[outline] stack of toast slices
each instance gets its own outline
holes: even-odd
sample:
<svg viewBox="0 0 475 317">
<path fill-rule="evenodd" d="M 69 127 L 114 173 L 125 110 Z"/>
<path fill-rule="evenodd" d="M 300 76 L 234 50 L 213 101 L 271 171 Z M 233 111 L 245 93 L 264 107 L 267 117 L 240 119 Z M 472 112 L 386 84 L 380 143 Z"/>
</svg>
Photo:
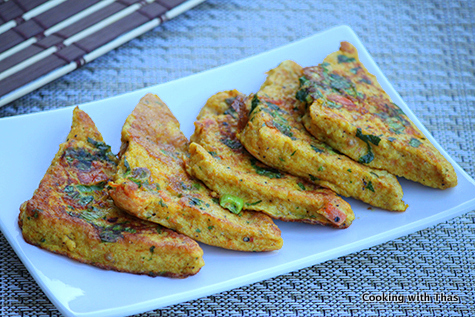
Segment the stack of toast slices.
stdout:
<svg viewBox="0 0 475 317">
<path fill-rule="evenodd" d="M 352 208 L 341 196 L 352 197 L 376 207 L 392 211 L 404 211 L 409 206 L 402 200 L 403 192 L 396 175 L 434 188 L 443 189 L 456 186 L 457 178 L 452 166 L 390 98 L 359 60 L 356 50 L 350 43 L 342 42 L 340 50 L 329 55 L 320 65 L 304 68 L 292 61 L 285 61 L 269 72 L 265 82 L 255 94 L 245 95 L 235 90 L 224 91 L 211 96 L 198 115 L 194 133 L 189 140 L 181 133 L 179 123 L 167 106 L 157 95 L 149 94 L 143 97 L 128 117 L 122 129 L 121 150 L 115 156 L 88 115 L 76 107 L 73 112 L 72 129 L 58 151 L 34 195 L 20 207 L 19 223 L 25 241 L 42 248 L 100 268 L 153 276 L 185 277 L 196 274 L 204 266 L 203 253 L 198 242 L 231 250 L 261 252 L 280 250 L 283 245 L 281 232 L 272 219 L 322 225 L 340 229 L 348 228 L 355 218 Z"/>
</svg>

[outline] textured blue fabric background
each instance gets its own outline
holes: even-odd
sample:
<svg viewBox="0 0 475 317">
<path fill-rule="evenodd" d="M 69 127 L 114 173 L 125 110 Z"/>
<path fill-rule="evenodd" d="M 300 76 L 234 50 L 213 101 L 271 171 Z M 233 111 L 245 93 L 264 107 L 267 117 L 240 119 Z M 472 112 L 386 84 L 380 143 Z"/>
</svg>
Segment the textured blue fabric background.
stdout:
<svg viewBox="0 0 475 317">
<path fill-rule="evenodd" d="M 271 1 L 257 0 L 209 0 L 197 7 L 67 75 L 0 109 L 0 117 L 43 111 L 101 99 L 179 78 L 238 60 L 303 38 L 337 25 L 346 24 L 353 28 L 391 83 L 436 139 L 470 176 L 475 177 L 475 1 L 363 0 L 344 1 L 284 0 Z M 475 313 L 475 211 L 408 236 L 363 251 L 245 287 L 154 311 L 143 315 L 160 316 L 469 316 Z M 60 315 L 30 276 L 4 238 L 0 235 L 0 315 Z M 452 294 L 460 297 L 459 303 L 364 303 L 360 297 L 364 292 L 375 294 L 381 293 L 412 294 L 419 292 Z"/>
</svg>

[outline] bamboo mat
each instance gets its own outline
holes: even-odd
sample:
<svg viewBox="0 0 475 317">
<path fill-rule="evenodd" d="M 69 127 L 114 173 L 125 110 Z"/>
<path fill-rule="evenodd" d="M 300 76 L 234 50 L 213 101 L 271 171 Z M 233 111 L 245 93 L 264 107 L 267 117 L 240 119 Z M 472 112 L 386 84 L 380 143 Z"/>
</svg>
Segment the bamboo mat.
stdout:
<svg viewBox="0 0 475 317">
<path fill-rule="evenodd" d="M 12 101 L 35 89 L 44 85 L 66 74 L 118 46 L 138 36 L 185 11 L 204 0 L 84 0 L 10 0 L 0 4 L 0 106 Z"/>
<path fill-rule="evenodd" d="M 336 25 L 347 24 L 356 32 L 383 72 L 409 106 L 447 152 L 471 177 L 475 177 L 475 4 L 471 1 L 389 1 L 344 0 L 314 1 L 209 0 L 72 72 L 0 108 L 0 117 L 5 117 L 54 109 L 101 99 L 179 78 L 245 58 L 311 35 Z M 475 311 L 475 211 L 402 238 L 346 256 L 247 286 L 142 314 L 140 316 L 473 316 Z M 0 239 L 1 260 L 0 293 L 0 315 L 5 316 L 59 316 L 58 312 L 38 287 L 2 235 Z M 457 302 L 439 301 L 408 303 L 380 302 L 363 302 L 360 297 L 366 292 L 374 294 L 387 293 L 402 294 L 423 292 L 433 295 L 437 293 L 456 295 L 461 299 Z"/>
</svg>

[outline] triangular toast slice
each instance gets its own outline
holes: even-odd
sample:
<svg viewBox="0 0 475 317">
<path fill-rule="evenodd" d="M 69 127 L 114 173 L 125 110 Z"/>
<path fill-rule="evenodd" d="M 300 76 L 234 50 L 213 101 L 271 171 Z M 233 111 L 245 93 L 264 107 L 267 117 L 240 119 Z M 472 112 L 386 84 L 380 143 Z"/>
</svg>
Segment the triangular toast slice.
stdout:
<svg viewBox="0 0 475 317">
<path fill-rule="evenodd" d="M 19 219 L 19 224 L 25 241 L 44 249 L 67 256 L 74 260 L 110 270 L 155 276 L 184 277 L 196 274 L 204 264 L 202 257 L 203 252 L 197 243 L 190 238 L 156 224 L 144 221 L 131 216 L 115 207 L 108 193 L 107 184 L 116 173 L 117 159 L 112 153 L 88 115 L 76 107 L 74 110 L 72 128 L 66 141 L 60 147 L 38 188 L 31 199 L 21 205 Z"/>
<path fill-rule="evenodd" d="M 244 107 L 245 96 L 234 90 L 217 93 L 209 99 L 201 111 L 195 123 L 195 131 L 191 138 L 192 142 L 189 149 L 190 157 L 186 162 L 188 172 L 202 181 L 223 199 L 227 199 L 229 195 L 240 201 L 240 205 L 245 209 L 261 211 L 273 218 L 286 221 L 304 222 L 314 224 L 319 224 L 342 228 L 348 227 L 354 219 L 354 215 L 349 204 L 329 189 L 324 189 L 304 179 L 271 168 L 258 161 L 246 151 L 239 141 L 236 136 L 238 129 L 240 108 Z"/>
<path fill-rule="evenodd" d="M 440 153 L 399 107 L 391 99 L 379 84 L 376 77 L 369 73 L 359 59 L 356 48 L 347 42 L 342 42 L 340 50 L 328 55 L 320 65 L 304 69 L 299 97 L 311 104 L 303 120 L 306 127 L 316 138 L 330 145 L 335 149 L 368 166 L 384 170 L 431 187 L 443 189 L 456 186 L 457 176 L 452 166 Z"/>
<path fill-rule="evenodd" d="M 165 103 L 152 93 L 143 97 L 125 122 L 122 132 L 122 146 L 119 167 L 111 195 L 117 205 L 140 218 L 155 222 L 207 244 L 234 250 L 249 251 L 267 251 L 280 249 L 283 243 L 279 229 L 268 216 L 260 213 L 245 211 L 235 214 L 224 208 L 210 195 L 210 191 L 200 181 L 186 174 L 183 157 L 188 155 L 189 142 L 180 130 L 179 123 Z"/>
<path fill-rule="evenodd" d="M 249 119 L 243 130 L 238 136 L 241 142 L 251 154 L 263 162 L 270 166 L 307 179 L 318 185 L 331 189 L 341 195 L 358 199 L 377 207 L 395 211 L 404 211 L 408 206 L 402 201 L 403 191 L 395 176 L 383 171 L 371 168 L 354 161 L 346 156 L 338 153 L 328 146 L 318 141 L 307 132 L 300 120 L 304 112 L 304 104 L 295 98 L 299 85 L 299 79 L 302 75 L 302 67 L 291 61 L 284 61 L 277 67 L 268 72 L 268 77 L 257 93 L 247 101 L 250 110 Z"/>
</svg>

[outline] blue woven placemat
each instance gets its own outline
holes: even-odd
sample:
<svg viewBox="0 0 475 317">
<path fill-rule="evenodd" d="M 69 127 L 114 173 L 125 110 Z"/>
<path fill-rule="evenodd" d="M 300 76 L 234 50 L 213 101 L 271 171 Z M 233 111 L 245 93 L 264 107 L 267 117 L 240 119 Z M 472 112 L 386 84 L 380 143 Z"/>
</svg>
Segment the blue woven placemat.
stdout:
<svg viewBox="0 0 475 317">
<path fill-rule="evenodd" d="M 356 32 L 379 66 L 409 106 L 437 140 L 468 174 L 475 178 L 475 5 L 473 1 L 341 1 L 313 1 L 209 0 L 195 8 L 98 59 L 0 109 L 0 117 L 42 111 L 101 99 L 179 78 L 231 62 L 283 45 L 337 25 L 347 24 Z M 475 211 L 399 239 L 353 254 L 255 284 L 143 314 L 156 316 L 471 316 L 475 310 Z M 0 240 L 1 260 L 0 314 L 6 316 L 31 315 L 60 315 L 38 287 L 2 236 Z M 409 295 L 422 292 L 434 299 L 438 293 L 460 297 L 458 302 L 439 301 L 406 303 L 386 302 L 364 302 L 361 297 L 364 293 Z"/>
</svg>

